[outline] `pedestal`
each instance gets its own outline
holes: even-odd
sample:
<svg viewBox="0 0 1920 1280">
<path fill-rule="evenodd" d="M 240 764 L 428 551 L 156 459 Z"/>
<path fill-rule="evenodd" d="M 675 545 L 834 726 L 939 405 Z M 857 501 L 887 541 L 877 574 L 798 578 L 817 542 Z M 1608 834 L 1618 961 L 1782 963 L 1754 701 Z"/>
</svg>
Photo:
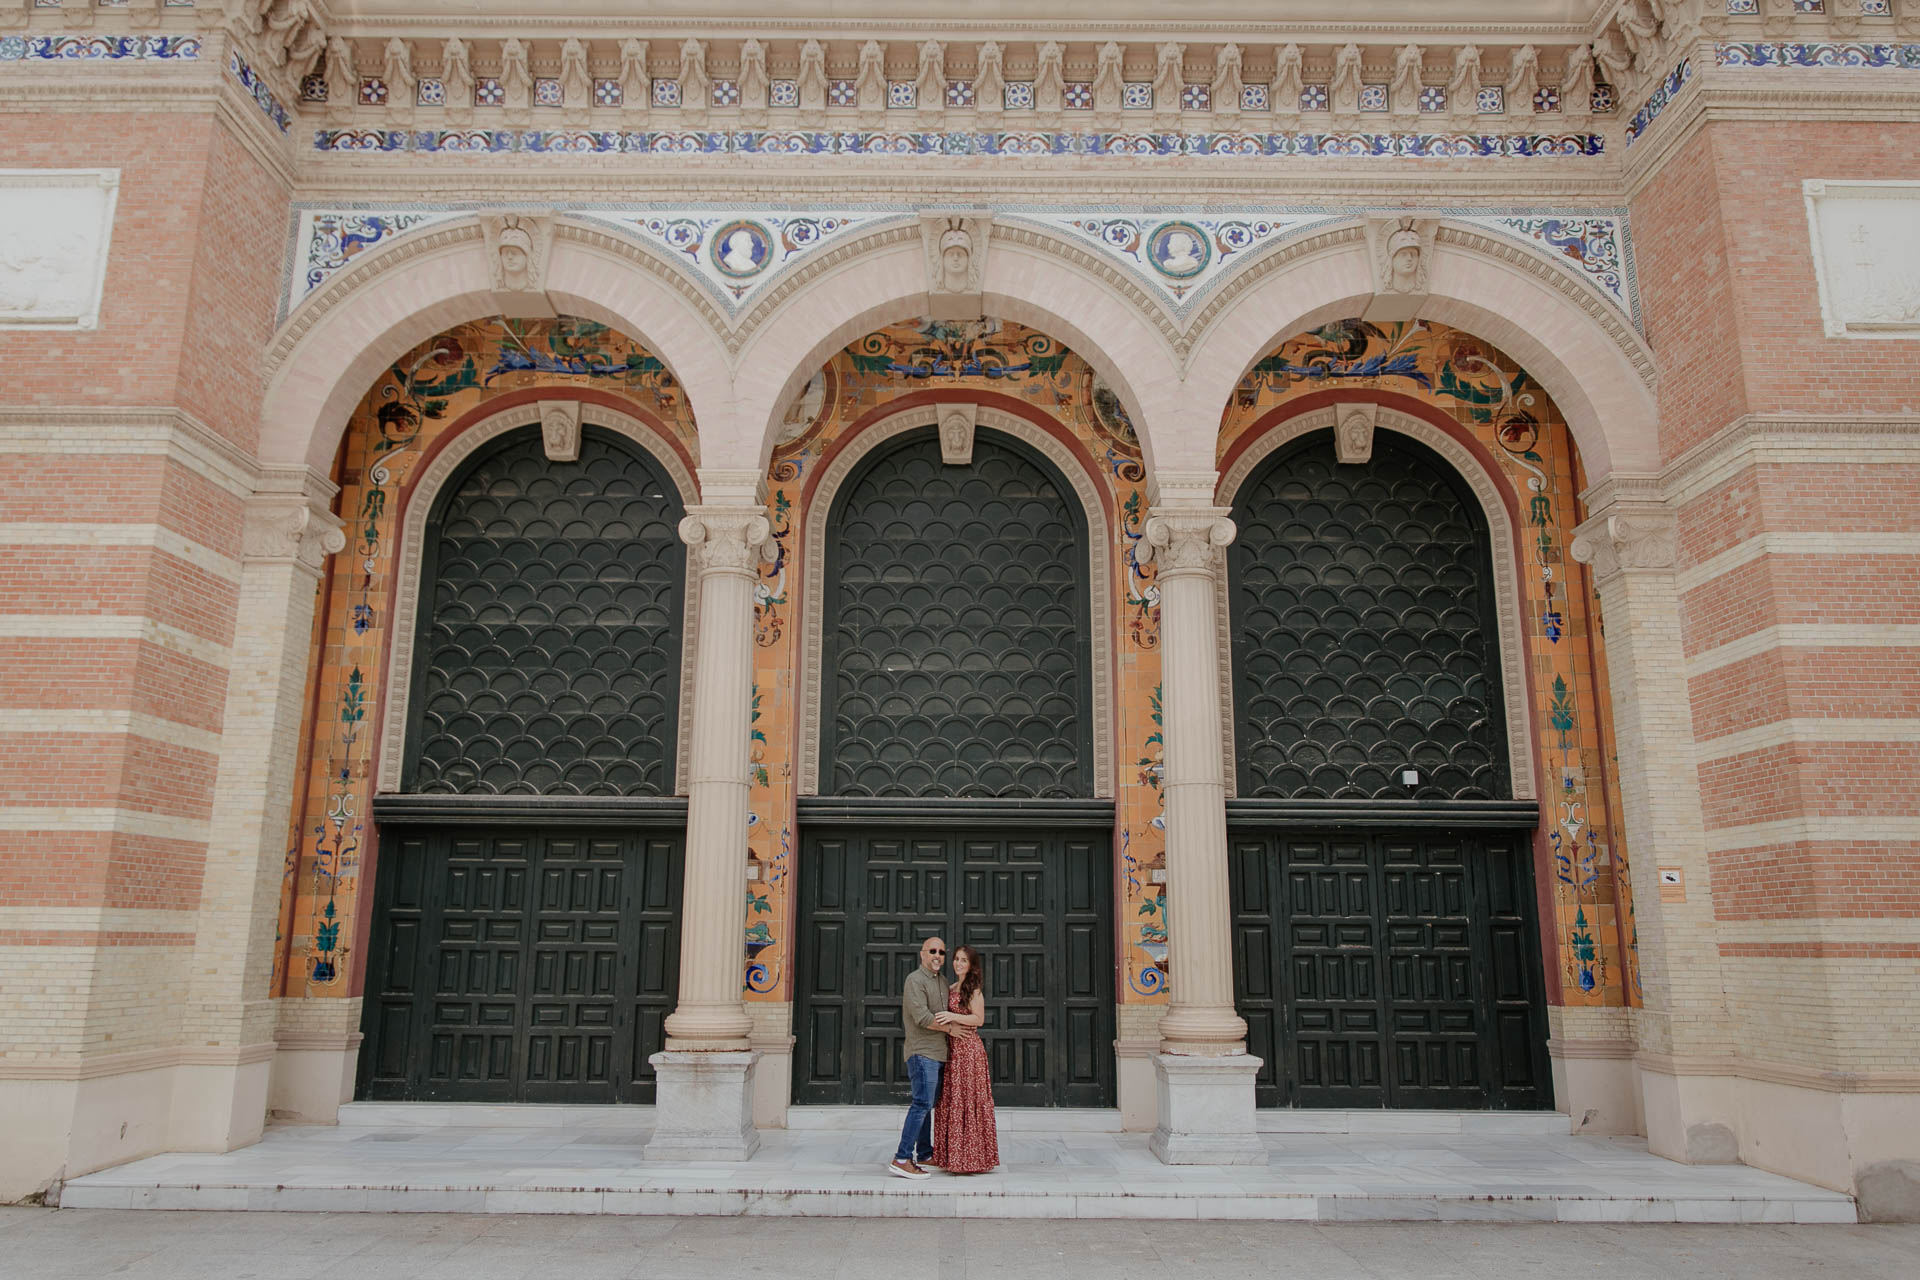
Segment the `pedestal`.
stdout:
<svg viewBox="0 0 1920 1280">
<path fill-rule="evenodd" d="M 656 1072 L 656 1128 L 642 1155 L 649 1161 L 746 1161 L 757 1151 L 760 1142 L 752 1117 L 755 1066 L 759 1055 L 751 1052 L 667 1052 L 653 1054 L 649 1059 Z"/>
<path fill-rule="evenodd" d="M 1159 1054 L 1153 1059 L 1158 1086 L 1159 1120 L 1150 1140 L 1150 1148 L 1164 1163 L 1206 1165 L 1265 1165 L 1269 1156 L 1256 1131 L 1254 1080 L 1262 1060 L 1247 1054 L 1211 1057 Z"/>
</svg>

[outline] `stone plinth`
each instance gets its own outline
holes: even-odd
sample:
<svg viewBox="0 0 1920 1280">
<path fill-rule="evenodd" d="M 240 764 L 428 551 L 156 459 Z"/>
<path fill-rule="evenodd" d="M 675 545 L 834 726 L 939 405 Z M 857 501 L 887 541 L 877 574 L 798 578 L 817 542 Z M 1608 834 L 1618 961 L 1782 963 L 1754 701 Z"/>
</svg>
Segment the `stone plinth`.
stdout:
<svg viewBox="0 0 1920 1280">
<path fill-rule="evenodd" d="M 1246 1054 L 1206 1057 L 1160 1054 L 1153 1059 L 1158 1087 L 1159 1119 L 1148 1146 L 1165 1164 L 1238 1165 L 1265 1165 L 1269 1158 L 1256 1130 L 1254 1081 L 1262 1059 Z"/>
<path fill-rule="evenodd" d="M 759 1149 L 759 1137 L 752 1120 L 753 1084 L 758 1053 L 667 1051 L 648 1058 L 656 1072 L 656 1129 L 643 1154 L 648 1161 L 746 1161 Z"/>
</svg>

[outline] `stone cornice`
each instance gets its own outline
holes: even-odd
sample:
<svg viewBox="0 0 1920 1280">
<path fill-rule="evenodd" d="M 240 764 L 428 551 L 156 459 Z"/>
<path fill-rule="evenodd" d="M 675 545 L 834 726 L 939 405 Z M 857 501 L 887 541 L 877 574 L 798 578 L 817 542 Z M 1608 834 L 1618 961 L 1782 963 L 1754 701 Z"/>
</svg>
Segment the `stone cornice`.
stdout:
<svg viewBox="0 0 1920 1280">
<path fill-rule="evenodd" d="M 1657 478 L 1647 478 L 1658 493 L 1679 502 L 1721 483 L 1754 461 L 1772 461 L 1785 454 L 1849 454 L 1854 463 L 1873 460 L 1910 461 L 1910 455 L 1920 451 L 1920 414 L 1854 415 L 1848 416 L 1774 413 L 1745 415 L 1667 464 Z M 1604 480 L 1583 495 L 1590 507 L 1597 506 Z"/>
</svg>

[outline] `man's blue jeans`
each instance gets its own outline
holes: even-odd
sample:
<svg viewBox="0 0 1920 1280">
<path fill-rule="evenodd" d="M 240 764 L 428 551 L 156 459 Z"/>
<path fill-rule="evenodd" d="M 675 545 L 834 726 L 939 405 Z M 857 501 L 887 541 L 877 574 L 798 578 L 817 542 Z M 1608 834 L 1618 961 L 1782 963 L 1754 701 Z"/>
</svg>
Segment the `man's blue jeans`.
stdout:
<svg viewBox="0 0 1920 1280">
<path fill-rule="evenodd" d="M 923 1055 L 916 1054 L 909 1057 L 906 1064 L 911 1088 L 911 1101 L 895 1160 L 900 1161 L 930 1158 L 933 1147 L 933 1131 L 932 1116 L 944 1064 Z"/>
</svg>

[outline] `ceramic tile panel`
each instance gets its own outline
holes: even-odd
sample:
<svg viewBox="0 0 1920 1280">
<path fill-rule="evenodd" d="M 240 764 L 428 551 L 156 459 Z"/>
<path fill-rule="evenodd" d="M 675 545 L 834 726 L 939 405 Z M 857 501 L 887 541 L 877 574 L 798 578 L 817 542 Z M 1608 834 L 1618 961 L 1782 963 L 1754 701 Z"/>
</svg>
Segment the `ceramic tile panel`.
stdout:
<svg viewBox="0 0 1920 1280">
<path fill-rule="evenodd" d="M 1552 887 L 1553 913 L 1542 925 L 1553 932 L 1564 1004 L 1618 1005 L 1638 999 L 1627 853 L 1611 780 L 1616 774 L 1603 675 L 1604 647 L 1588 573 L 1566 553 L 1573 530 L 1582 517 L 1578 496 L 1585 478 L 1564 418 L 1542 387 L 1504 353 L 1464 332 L 1421 322 L 1380 325 L 1346 319 L 1288 340 L 1255 364 L 1224 415 L 1219 448 L 1223 468 L 1269 425 L 1284 421 L 1289 402 L 1345 385 L 1358 395 L 1453 424 L 1452 433 L 1487 459 L 1515 514 L 1521 555 L 1528 687 L 1503 694 L 1526 699 L 1532 716 L 1543 823 L 1536 844 L 1536 875 Z"/>
<path fill-rule="evenodd" d="M 341 487 L 335 509 L 346 523 L 347 550 L 330 561 L 315 619 L 315 664 L 302 740 L 304 760 L 289 829 L 273 984 L 277 995 L 345 996 L 349 957 L 360 944 L 353 926 L 374 780 L 374 735 L 394 601 L 394 566 L 401 495 L 411 474 L 449 428 L 503 396 L 544 388 L 562 395 L 585 389 L 612 394 L 631 407 L 629 413 L 661 432 L 657 448 L 675 454 L 689 471 L 698 464 L 698 441 L 691 413 L 677 381 L 656 356 L 628 337 L 593 321 L 564 317 L 548 320 L 486 320 L 456 327 L 413 348 L 376 380 L 350 417 L 335 478 Z"/>
</svg>

